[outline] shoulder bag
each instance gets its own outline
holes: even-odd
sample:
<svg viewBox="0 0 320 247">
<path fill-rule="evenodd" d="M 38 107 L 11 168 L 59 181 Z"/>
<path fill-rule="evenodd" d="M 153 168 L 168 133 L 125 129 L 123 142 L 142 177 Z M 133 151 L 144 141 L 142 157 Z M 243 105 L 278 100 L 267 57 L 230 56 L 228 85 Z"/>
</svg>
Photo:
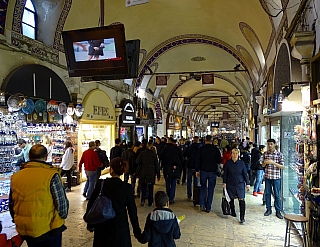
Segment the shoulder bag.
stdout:
<svg viewBox="0 0 320 247">
<path fill-rule="evenodd" d="M 115 212 L 112 206 L 112 202 L 108 197 L 104 195 L 103 190 L 104 180 L 102 180 L 101 185 L 99 196 L 96 198 L 92 206 L 89 211 L 85 212 L 87 213 L 83 216 L 84 221 L 88 224 L 98 224 L 106 221 L 115 217 Z"/>
</svg>

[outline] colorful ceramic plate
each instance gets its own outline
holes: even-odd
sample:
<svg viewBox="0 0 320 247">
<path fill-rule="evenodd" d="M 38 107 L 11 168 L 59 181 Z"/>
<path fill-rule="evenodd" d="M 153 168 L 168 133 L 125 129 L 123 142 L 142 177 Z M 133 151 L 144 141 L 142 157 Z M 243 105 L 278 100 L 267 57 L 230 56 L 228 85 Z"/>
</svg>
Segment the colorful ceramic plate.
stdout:
<svg viewBox="0 0 320 247">
<path fill-rule="evenodd" d="M 47 105 L 47 112 L 51 115 L 55 115 L 58 111 L 58 103 L 54 100 L 50 100 Z"/>
<path fill-rule="evenodd" d="M 67 107 L 65 103 L 60 103 L 58 107 L 58 113 L 61 115 L 65 115 L 67 112 Z"/>
<path fill-rule="evenodd" d="M 33 101 L 34 100 L 28 99 L 27 99 L 26 103 L 26 107 L 23 107 L 22 110 L 25 114 L 31 114 L 34 110 L 35 105 Z"/>
<path fill-rule="evenodd" d="M 21 108 L 19 104 L 21 100 L 20 97 L 17 96 L 17 95 L 13 95 L 9 97 L 7 101 L 7 104 L 9 108 L 13 111 L 19 111 Z"/>
<path fill-rule="evenodd" d="M 44 100 L 40 99 L 41 100 L 37 100 L 35 103 L 35 110 L 37 113 L 41 113 L 46 111 L 47 110 L 46 106 L 46 102 Z"/>
</svg>

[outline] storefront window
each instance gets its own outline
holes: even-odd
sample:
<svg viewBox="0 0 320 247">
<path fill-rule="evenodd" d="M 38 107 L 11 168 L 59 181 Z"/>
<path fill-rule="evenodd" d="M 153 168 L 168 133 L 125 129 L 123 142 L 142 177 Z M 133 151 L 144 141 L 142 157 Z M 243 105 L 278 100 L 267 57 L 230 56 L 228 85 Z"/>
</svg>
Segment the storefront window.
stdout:
<svg viewBox="0 0 320 247">
<path fill-rule="evenodd" d="M 131 134 L 132 130 L 132 127 L 121 127 L 120 130 L 120 137 L 121 141 L 125 140 L 126 142 L 127 143 L 131 141 L 133 140 L 131 140 L 132 132 Z"/>
</svg>

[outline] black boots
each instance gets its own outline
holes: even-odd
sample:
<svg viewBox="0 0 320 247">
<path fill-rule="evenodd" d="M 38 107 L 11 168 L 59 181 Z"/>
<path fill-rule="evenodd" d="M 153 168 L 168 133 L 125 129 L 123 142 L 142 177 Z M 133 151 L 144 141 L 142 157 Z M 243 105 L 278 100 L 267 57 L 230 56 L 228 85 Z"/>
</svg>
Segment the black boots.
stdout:
<svg viewBox="0 0 320 247">
<path fill-rule="evenodd" d="M 243 200 L 239 200 L 240 214 L 240 222 L 241 224 L 245 222 L 244 215 L 245 217 L 245 206 L 246 208 L 245 201 Z"/>
<path fill-rule="evenodd" d="M 232 200 L 229 202 L 231 212 L 231 216 L 236 217 L 235 207 L 234 203 L 234 199 L 230 199 Z"/>
</svg>

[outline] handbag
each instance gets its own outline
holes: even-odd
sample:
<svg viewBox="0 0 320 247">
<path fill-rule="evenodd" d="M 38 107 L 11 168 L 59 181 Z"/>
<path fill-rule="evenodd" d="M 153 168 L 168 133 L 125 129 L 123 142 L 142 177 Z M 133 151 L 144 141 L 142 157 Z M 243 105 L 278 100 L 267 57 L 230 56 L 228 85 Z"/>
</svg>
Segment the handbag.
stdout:
<svg viewBox="0 0 320 247">
<path fill-rule="evenodd" d="M 228 200 L 226 197 L 228 197 L 229 198 L 228 194 L 227 193 L 225 188 L 223 191 L 223 195 L 221 205 L 222 211 L 224 215 L 231 215 L 230 204 L 229 205 L 230 198 L 229 201 Z"/>
<path fill-rule="evenodd" d="M 88 224 L 98 224 L 106 221 L 115 217 L 115 212 L 112 206 L 112 202 L 108 197 L 104 195 L 103 190 L 104 180 L 102 180 L 101 185 L 99 196 L 96 198 L 92 206 L 89 211 L 85 212 L 87 213 L 83 216 L 84 221 Z"/>
</svg>

